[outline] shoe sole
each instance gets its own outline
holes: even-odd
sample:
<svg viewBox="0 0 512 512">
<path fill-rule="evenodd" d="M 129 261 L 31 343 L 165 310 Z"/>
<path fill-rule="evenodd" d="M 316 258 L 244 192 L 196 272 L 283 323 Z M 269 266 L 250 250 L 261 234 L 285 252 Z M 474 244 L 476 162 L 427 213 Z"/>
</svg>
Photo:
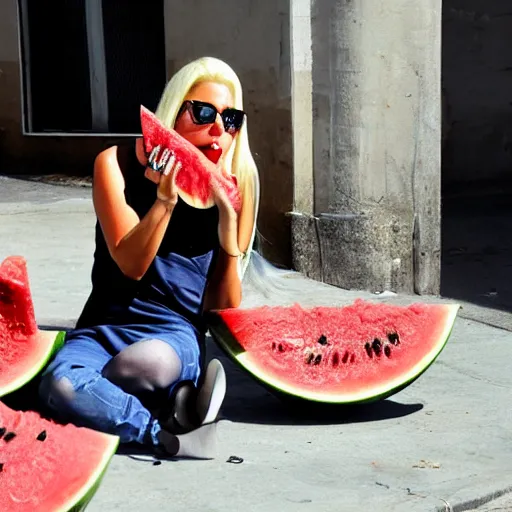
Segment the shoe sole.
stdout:
<svg viewBox="0 0 512 512">
<path fill-rule="evenodd" d="M 197 402 L 197 409 L 201 425 L 211 423 L 216 419 L 225 397 L 227 387 L 226 382 L 226 377 L 224 369 L 220 361 L 214 358 L 208 365 L 205 376 L 204 382 L 198 393 Z"/>
</svg>

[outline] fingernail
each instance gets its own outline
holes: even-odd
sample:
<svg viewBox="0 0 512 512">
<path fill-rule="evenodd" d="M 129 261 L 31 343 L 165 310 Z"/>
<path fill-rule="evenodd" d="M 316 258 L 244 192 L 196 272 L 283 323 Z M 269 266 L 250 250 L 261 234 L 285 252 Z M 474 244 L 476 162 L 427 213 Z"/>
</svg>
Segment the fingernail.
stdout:
<svg viewBox="0 0 512 512">
<path fill-rule="evenodd" d="M 167 162 L 169 159 L 170 151 L 167 149 L 165 149 L 162 154 L 161 160 L 160 161 L 160 165 L 165 166 Z"/>
<path fill-rule="evenodd" d="M 153 149 L 151 152 L 148 160 L 151 162 L 153 161 L 155 157 L 158 152 L 158 146 L 154 148 Z"/>
</svg>

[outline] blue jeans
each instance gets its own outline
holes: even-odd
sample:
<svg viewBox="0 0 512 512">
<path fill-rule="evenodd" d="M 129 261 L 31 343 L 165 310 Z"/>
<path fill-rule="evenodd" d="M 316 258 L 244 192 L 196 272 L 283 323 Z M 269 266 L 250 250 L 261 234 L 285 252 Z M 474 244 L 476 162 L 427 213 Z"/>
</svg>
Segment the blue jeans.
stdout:
<svg viewBox="0 0 512 512">
<path fill-rule="evenodd" d="M 103 376 L 103 370 L 113 357 L 95 340 L 85 336 L 70 339 L 57 354 L 44 373 L 39 389 L 39 395 L 44 405 L 53 411 L 59 419 L 72 422 L 78 426 L 82 426 L 119 436 L 121 443 L 134 442 L 156 446 L 159 444 L 158 437 L 161 427 L 158 421 L 136 396 L 126 392 Z M 197 384 L 200 371 L 200 351 L 196 339 L 184 340 L 182 332 L 179 343 L 172 343 L 172 339 L 163 341 L 169 342 L 178 355 L 182 363 L 181 375 L 173 385 L 182 380 L 190 380 Z"/>
</svg>

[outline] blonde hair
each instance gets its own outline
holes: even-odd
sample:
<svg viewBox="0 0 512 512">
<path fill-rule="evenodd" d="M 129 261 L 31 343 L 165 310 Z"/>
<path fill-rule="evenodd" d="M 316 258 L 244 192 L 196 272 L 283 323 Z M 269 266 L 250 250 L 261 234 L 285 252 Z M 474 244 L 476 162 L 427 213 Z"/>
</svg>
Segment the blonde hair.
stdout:
<svg viewBox="0 0 512 512">
<path fill-rule="evenodd" d="M 195 85 L 202 82 L 214 82 L 226 85 L 233 96 L 235 108 L 243 110 L 243 97 L 242 88 L 239 78 L 231 67 L 221 60 L 211 57 L 204 57 L 193 61 L 181 68 L 169 81 L 164 90 L 155 113 L 156 117 L 167 127 L 174 128 L 177 117 L 186 96 Z M 256 225 L 259 203 L 259 196 L 260 192 L 258 170 L 251 152 L 248 137 L 247 118 L 236 137 L 225 160 L 226 164 L 226 171 L 235 175 L 237 179 L 242 197 L 242 215 L 248 203 L 247 199 L 252 196 L 254 211 L 254 224 L 248 249 L 240 259 L 239 264 L 239 271 L 242 278 L 248 266 L 256 233 Z"/>
</svg>

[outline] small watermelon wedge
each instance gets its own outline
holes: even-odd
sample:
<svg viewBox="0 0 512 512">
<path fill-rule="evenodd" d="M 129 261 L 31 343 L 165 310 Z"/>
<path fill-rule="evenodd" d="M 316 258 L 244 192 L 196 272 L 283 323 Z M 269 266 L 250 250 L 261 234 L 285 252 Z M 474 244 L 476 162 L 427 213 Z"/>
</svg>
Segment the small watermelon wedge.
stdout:
<svg viewBox="0 0 512 512">
<path fill-rule="evenodd" d="M 299 305 L 245 309 L 230 309 L 214 311 L 207 315 L 211 336 L 233 360 L 259 382 L 282 395 L 318 403 L 351 404 L 375 401 L 391 396 L 409 385 L 427 370 L 444 348 L 449 338 L 459 307 L 455 304 L 415 304 L 408 306 L 375 303 L 359 300 L 348 306 L 303 308 Z"/>
<path fill-rule="evenodd" d="M 65 333 L 61 331 L 50 331 L 40 330 L 37 326 L 29 283 L 26 261 L 22 256 L 10 256 L 4 260 L 0 266 L 0 397 L 19 389 L 38 375 L 51 357 L 64 343 Z"/>
<path fill-rule="evenodd" d="M 211 180 L 214 179 L 219 186 L 223 187 L 235 211 L 241 211 L 241 199 L 237 183 L 236 177 L 226 175 L 218 170 L 215 162 L 206 157 L 201 151 L 180 135 L 174 129 L 165 127 L 155 115 L 145 107 L 141 106 L 140 114 L 145 154 L 149 156 L 155 148 L 160 147 L 160 156 L 165 148 L 171 151 L 181 163 L 182 167 L 175 177 L 179 196 L 188 204 L 196 208 L 206 209 L 215 206 L 211 193 Z M 216 160 L 221 156 L 216 152 Z"/>
<path fill-rule="evenodd" d="M 75 426 L 71 424 L 61 425 L 45 419 L 35 412 L 29 411 L 14 411 L 0 401 L 0 510 L 7 512 L 78 512 L 84 510 L 94 495 L 100 484 L 112 457 L 115 453 L 119 443 L 118 437 Z"/>
</svg>

